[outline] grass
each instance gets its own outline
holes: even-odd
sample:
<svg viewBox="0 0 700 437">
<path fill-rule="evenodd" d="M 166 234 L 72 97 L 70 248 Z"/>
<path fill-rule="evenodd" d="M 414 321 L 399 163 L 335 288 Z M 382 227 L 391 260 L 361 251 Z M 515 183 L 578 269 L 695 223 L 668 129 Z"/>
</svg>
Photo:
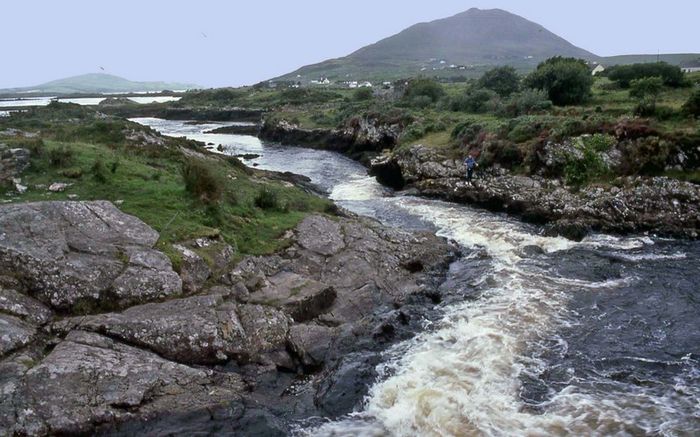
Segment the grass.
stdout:
<svg viewBox="0 0 700 437">
<path fill-rule="evenodd" d="M 5 188 L 0 188 L 5 193 L 2 197 L 12 202 L 60 200 L 108 200 L 116 203 L 122 211 L 140 218 L 160 233 L 158 248 L 168 254 L 176 266 L 178 257 L 171 244 L 205 236 L 219 236 L 238 250 L 235 256 L 269 254 L 288 243 L 279 238 L 311 212 L 325 212 L 331 204 L 328 200 L 308 194 L 297 188 L 288 188 L 277 182 L 257 177 L 248 169 L 228 159 L 208 154 L 195 159 L 182 153 L 176 140 L 167 139 L 160 153 L 131 144 L 115 145 L 110 142 L 74 141 L 56 140 L 57 135 L 43 134 L 43 146 L 44 150 L 70 150 L 70 160 L 51 164 L 49 153 L 36 153 L 32 155 L 31 167 L 22 176 L 22 183 L 30 188 L 21 196 Z M 188 192 L 182 170 L 183 165 L 194 160 L 206 169 L 207 174 L 220 184 L 221 196 L 215 200 L 201 198 L 201 193 Z M 255 198 L 262 189 L 274 191 L 278 203 L 287 207 L 262 209 L 255 205 Z M 49 192 L 46 187 L 55 182 L 72 183 L 64 192 L 57 193 Z M 21 145 L 23 138 L 8 138 L 5 142 Z M 77 128 L 75 126 L 64 126 L 57 130 Z M 128 128 L 147 129 L 134 124 Z M 295 209 L 295 205 L 303 205 L 303 211 Z M 3 120 L 5 127 L 13 121 Z M 123 120 L 113 120 L 119 125 Z"/>
</svg>

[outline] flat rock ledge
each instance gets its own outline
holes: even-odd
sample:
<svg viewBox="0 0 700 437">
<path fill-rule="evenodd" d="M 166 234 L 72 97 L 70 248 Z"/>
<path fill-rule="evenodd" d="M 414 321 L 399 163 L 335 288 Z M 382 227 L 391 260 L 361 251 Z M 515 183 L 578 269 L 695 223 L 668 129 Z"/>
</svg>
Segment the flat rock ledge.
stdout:
<svg viewBox="0 0 700 437">
<path fill-rule="evenodd" d="M 164 435 L 193 432 L 251 435 L 286 435 L 295 420 L 312 416 L 334 417 L 351 412 L 360 402 L 376 376 L 374 369 L 384 349 L 420 330 L 422 317 L 439 302 L 446 270 L 457 255 L 457 247 L 429 233 L 406 233 L 364 219 L 309 216 L 288 237 L 293 243 L 282 252 L 268 256 L 245 258 L 231 267 L 231 251 L 220 242 L 185 242 L 176 250 L 192 255 L 178 276 L 166 256 L 153 248 L 159 235 L 140 220 L 125 214 L 108 202 L 42 202 L 0 206 L 0 436 L 74 434 L 127 435 Z M 207 269 L 189 248 L 208 246 L 218 252 L 221 244 L 221 262 Z"/>
</svg>

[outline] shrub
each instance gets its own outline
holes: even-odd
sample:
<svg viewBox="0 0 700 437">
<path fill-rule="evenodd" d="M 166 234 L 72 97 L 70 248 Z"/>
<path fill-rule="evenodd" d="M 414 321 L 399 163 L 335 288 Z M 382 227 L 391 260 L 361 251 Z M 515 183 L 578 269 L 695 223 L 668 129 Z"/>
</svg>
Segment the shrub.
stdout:
<svg viewBox="0 0 700 437">
<path fill-rule="evenodd" d="M 213 204 L 218 202 L 222 196 L 222 184 L 217 175 L 212 171 L 210 167 L 200 160 L 192 160 L 184 163 L 181 170 L 185 185 L 187 191 L 205 204 Z"/>
<path fill-rule="evenodd" d="M 410 81 L 405 93 L 404 98 L 411 103 L 415 97 L 421 96 L 428 97 L 432 103 L 437 102 L 445 93 L 442 86 L 434 80 L 427 78 L 420 78 Z"/>
<path fill-rule="evenodd" d="M 556 105 L 569 105 L 580 104 L 589 98 L 593 81 L 591 74 L 585 61 L 573 58 L 553 57 L 540 64 L 535 71 L 528 76 L 525 81 L 527 86 L 547 92 L 549 99 Z"/>
<path fill-rule="evenodd" d="M 361 87 L 363 88 L 358 88 L 353 94 L 353 99 L 356 101 L 364 101 L 371 100 L 373 97 L 373 92 L 371 88 L 365 87 Z"/>
<path fill-rule="evenodd" d="M 596 151 L 592 143 L 587 143 L 582 137 L 575 145 L 577 149 L 581 152 L 581 156 L 572 153 L 568 155 L 566 165 L 564 169 L 565 180 L 568 185 L 577 186 L 581 186 L 586 184 L 593 179 L 602 176 L 607 171 L 607 167 L 604 162 L 599 152 Z"/>
<path fill-rule="evenodd" d="M 77 167 L 75 168 L 70 168 L 66 169 L 61 172 L 62 175 L 68 178 L 74 179 L 78 179 L 82 177 L 83 173 L 82 169 Z"/>
<path fill-rule="evenodd" d="M 74 156 L 74 152 L 71 148 L 64 146 L 53 148 L 48 150 L 48 158 L 50 166 L 55 167 L 65 167 L 71 164 L 73 160 Z"/>
<path fill-rule="evenodd" d="M 98 183 L 107 183 L 107 171 L 105 166 L 102 160 L 98 158 L 94 162 L 90 170 L 93 177 Z"/>
<path fill-rule="evenodd" d="M 412 97 L 409 101 L 409 105 L 416 108 L 422 109 L 426 108 L 430 106 L 434 103 L 432 99 L 428 96 L 422 95 Z"/>
<path fill-rule="evenodd" d="M 583 137 L 582 140 L 585 146 L 597 152 L 606 152 L 617 142 L 614 136 L 603 134 L 597 133 L 592 135 Z"/>
<path fill-rule="evenodd" d="M 514 68 L 509 66 L 501 66 L 488 71 L 479 79 L 479 85 L 484 88 L 494 91 L 501 97 L 507 97 L 518 90 L 520 86 L 520 77 Z"/>
<path fill-rule="evenodd" d="M 682 71 L 678 66 L 674 66 L 664 62 L 658 62 L 656 63 L 642 63 L 627 65 L 614 66 L 608 69 L 605 74 L 612 80 L 616 82 L 623 88 L 629 88 L 634 80 L 639 79 L 655 77 L 660 77 L 664 85 L 671 87 L 679 87 L 687 85 Z"/>
<path fill-rule="evenodd" d="M 547 93 L 541 90 L 533 89 L 526 89 L 522 91 L 514 94 L 510 98 L 501 108 L 499 112 L 505 116 L 516 117 L 522 115 L 528 115 L 548 110 L 552 107 L 552 103 Z"/>
<path fill-rule="evenodd" d="M 515 144 L 509 141 L 494 139 L 483 142 L 480 158 L 480 163 L 485 166 L 496 164 L 496 163 L 507 168 L 512 168 L 522 163 L 523 159 L 523 155 L 519 147 Z"/>
<path fill-rule="evenodd" d="M 682 108 L 684 112 L 692 116 L 696 117 L 700 117 L 700 90 L 695 90 L 689 98 L 685 103 Z"/>
<path fill-rule="evenodd" d="M 640 138 L 633 141 L 626 141 L 620 144 L 620 148 L 622 152 L 622 159 L 621 168 L 624 174 L 634 175 L 639 174 L 653 175 L 662 173 L 665 169 L 670 152 L 671 146 L 668 142 L 657 137 L 653 136 L 652 137 Z"/>
<path fill-rule="evenodd" d="M 262 209 L 279 209 L 280 205 L 280 202 L 278 194 L 276 191 L 268 187 L 264 187 L 259 190 L 254 200 L 256 206 Z"/>
<path fill-rule="evenodd" d="M 280 95 L 281 104 L 296 104 L 294 105 L 310 103 L 324 103 L 341 98 L 342 96 L 336 93 L 329 91 L 316 89 L 302 88 L 292 88 L 281 91 Z"/>
<path fill-rule="evenodd" d="M 459 111 L 473 113 L 481 113 L 486 112 L 489 108 L 489 103 L 496 98 L 496 93 L 490 90 L 477 88 L 475 89 L 470 89 L 466 94 L 452 98 L 449 103 L 449 109 L 453 111 Z"/>
</svg>

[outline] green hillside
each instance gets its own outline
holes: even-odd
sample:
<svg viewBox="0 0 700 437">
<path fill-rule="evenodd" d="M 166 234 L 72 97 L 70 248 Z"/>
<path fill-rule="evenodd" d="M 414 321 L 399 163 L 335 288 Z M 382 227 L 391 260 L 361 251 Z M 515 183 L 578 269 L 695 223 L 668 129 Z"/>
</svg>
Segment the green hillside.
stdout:
<svg viewBox="0 0 700 437">
<path fill-rule="evenodd" d="M 107 93 L 130 92 L 156 91 L 169 90 L 183 90 L 201 88 L 194 84 L 159 82 L 143 82 L 131 81 L 114 75 L 99 73 L 91 73 L 52 81 L 40 85 L 29 87 L 8 89 L 0 90 L 0 93 L 6 94 L 31 91 L 40 93 L 61 94 L 86 93 Z"/>
</svg>

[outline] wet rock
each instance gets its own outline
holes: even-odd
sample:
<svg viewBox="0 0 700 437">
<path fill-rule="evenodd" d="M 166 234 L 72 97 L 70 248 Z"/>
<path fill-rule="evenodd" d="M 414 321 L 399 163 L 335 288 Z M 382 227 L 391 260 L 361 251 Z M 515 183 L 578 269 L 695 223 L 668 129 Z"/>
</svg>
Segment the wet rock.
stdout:
<svg viewBox="0 0 700 437">
<path fill-rule="evenodd" d="M 497 167 L 478 170 L 472 184 L 465 182 L 461 163 L 447 159 L 434 149 L 419 145 L 401 151 L 377 161 L 371 171 L 378 175 L 379 180 L 393 177 L 387 169 L 399 167 L 407 188 L 421 195 L 480 206 L 492 210 L 515 214 L 532 223 L 547 225 L 547 235 L 557 235 L 579 240 L 592 230 L 620 233 L 638 233 L 648 231 L 664 235 L 696 238 L 700 225 L 700 186 L 664 177 L 620 177 L 606 187 L 588 186 L 578 190 L 568 189 L 555 177 L 559 175 L 567 150 L 546 145 L 543 158 L 548 177 L 515 175 Z M 610 150 L 605 157 L 611 166 L 619 165 L 621 158 L 615 150 Z"/>
<path fill-rule="evenodd" d="M 211 275 L 211 271 L 205 260 L 193 251 L 181 245 L 175 245 L 174 247 L 180 254 L 182 258 L 180 269 L 180 274 L 183 284 L 183 290 L 187 292 L 195 292 L 208 280 Z"/>
<path fill-rule="evenodd" d="M 85 309 L 84 304 L 117 307 L 178 294 L 181 290 L 181 281 L 164 255 L 152 249 L 159 236 L 156 232 L 138 219 L 121 212 L 108 201 L 89 202 L 45 202 L 5 205 L 0 206 L 0 273 L 7 272 L 18 278 L 25 288 L 33 290 L 34 297 L 60 311 L 71 312 Z"/>
<path fill-rule="evenodd" d="M 319 366 L 324 362 L 333 340 L 336 335 L 333 328 L 312 324 L 298 324 L 291 327 L 289 335 L 291 347 L 304 365 L 310 367 Z"/>
<path fill-rule="evenodd" d="M 170 414 L 214 408 L 222 402 L 239 402 L 243 387 L 240 379 L 234 374 L 222 374 L 207 370 L 197 369 L 165 360 L 152 353 L 119 343 L 97 334 L 76 331 L 70 333 L 40 364 L 26 371 L 15 393 L 16 416 L 9 433 L 24 435 L 71 434 L 90 434 L 100 425 L 117 422 L 138 417 L 142 420 L 165 413 Z"/>
</svg>

